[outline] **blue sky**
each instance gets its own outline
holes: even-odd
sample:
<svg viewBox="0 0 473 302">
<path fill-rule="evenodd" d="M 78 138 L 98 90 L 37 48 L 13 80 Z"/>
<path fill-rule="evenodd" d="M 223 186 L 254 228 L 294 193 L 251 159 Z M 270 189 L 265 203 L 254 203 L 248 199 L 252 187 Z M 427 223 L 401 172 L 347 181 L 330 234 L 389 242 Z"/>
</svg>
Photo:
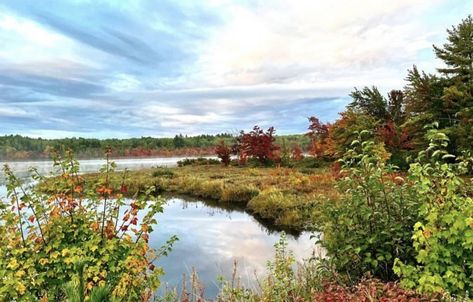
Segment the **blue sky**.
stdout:
<svg viewBox="0 0 473 302">
<path fill-rule="evenodd" d="M 334 121 L 349 100 L 347 96 L 354 86 L 376 85 L 384 91 L 403 87 L 406 70 L 414 64 L 425 71 L 434 72 L 440 63 L 433 57 L 432 44 L 442 44 L 446 36 L 445 30 L 473 12 L 473 1 L 467 0 L 329 0 L 266 0 L 163 1 L 159 0 L 111 1 L 89 0 L 26 1 L 0 1 L 0 134 L 17 134 L 47 138 L 79 136 L 103 138 L 108 137 L 169 136 L 179 133 L 191 135 L 206 133 L 235 132 L 257 124 L 267 127 L 274 125 L 279 133 L 302 133 L 307 129 L 307 116 L 316 115 L 324 121 Z"/>
</svg>

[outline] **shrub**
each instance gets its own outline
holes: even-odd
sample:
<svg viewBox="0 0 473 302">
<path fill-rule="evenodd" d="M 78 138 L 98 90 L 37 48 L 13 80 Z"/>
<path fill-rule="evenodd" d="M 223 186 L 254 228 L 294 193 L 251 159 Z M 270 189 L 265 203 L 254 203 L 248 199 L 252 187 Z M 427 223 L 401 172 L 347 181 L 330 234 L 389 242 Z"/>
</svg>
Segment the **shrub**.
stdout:
<svg viewBox="0 0 473 302">
<path fill-rule="evenodd" d="M 60 170 L 61 174 L 51 185 L 52 193 L 47 194 L 25 188 L 22 183 L 6 165 L 4 169 L 7 180 L 8 195 L 10 203 L 2 203 L 0 210 L 0 233 L 2 240 L 0 247 L 0 301 L 27 301 L 48 300 L 61 301 L 65 298 L 64 286 L 70 282 L 77 284 L 84 283 L 83 294 L 88 297 L 94 288 L 107 287 L 113 297 L 120 301 L 147 301 L 157 288 L 162 269 L 156 269 L 153 263 L 157 258 L 168 252 L 175 237 L 159 250 L 152 250 L 148 243 L 149 235 L 153 230 L 152 226 L 157 221 L 152 217 L 162 210 L 162 200 L 153 198 L 151 189 L 142 197 L 127 204 L 123 194 L 128 190 L 124 181 L 117 187 L 112 187 L 109 182 L 109 175 L 116 165 L 109 161 L 107 151 L 107 163 L 101 170 L 102 176 L 96 187 L 84 188 L 78 162 L 68 152 L 64 159 L 55 158 L 54 167 Z M 36 180 L 41 181 L 41 177 L 35 172 L 33 176 Z"/>
<path fill-rule="evenodd" d="M 232 149 L 226 145 L 224 141 L 223 140 L 216 146 L 215 151 L 215 152 L 218 158 L 220 158 L 220 159 L 223 164 L 223 165 L 228 166 L 230 163 L 231 159 Z"/>
<path fill-rule="evenodd" d="M 472 158 L 464 158 L 461 162 L 454 163 L 455 157 L 445 152 L 449 141 L 446 135 L 436 130 L 430 130 L 428 134 L 430 141 L 429 149 L 420 153 L 418 162 L 411 165 L 409 172 L 409 180 L 412 184 L 417 197 L 422 204 L 420 208 L 420 218 L 414 227 L 413 240 L 413 245 L 416 255 L 416 263 L 411 263 L 402 259 L 397 259 L 395 269 L 402 278 L 402 284 L 409 288 L 416 288 L 423 292 L 447 292 L 451 294 L 465 295 L 473 290 L 473 203 L 471 187 L 462 176 L 467 171 L 468 163 Z"/>
<path fill-rule="evenodd" d="M 219 160 L 218 160 L 214 158 L 210 158 L 198 157 L 200 158 L 188 159 L 188 158 L 181 160 L 177 162 L 178 167 L 189 166 L 211 165 L 215 165 L 220 163 Z"/>
<path fill-rule="evenodd" d="M 175 174 L 172 169 L 168 168 L 158 168 L 152 172 L 152 177 L 157 177 L 172 178 L 176 175 Z"/>
<path fill-rule="evenodd" d="M 342 177 L 338 182 L 337 187 L 342 195 L 339 200 L 322 203 L 322 218 L 319 224 L 324 235 L 321 241 L 338 270 L 356 279 L 361 277 L 368 272 L 373 276 L 386 280 L 396 279 L 393 269 L 394 259 L 398 258 L 407 261 L 414 259 L 414 251 L 412 246 L 411 231 L 412 227 L 417 220 L 417 216 L 419 204 L 416 198 L 412 198 L 411 190 L 405 180 L 399 176 L 392 176 L 395 168 L 385 165 L 386 156 L 383 147 L 365 139 L 369 134 L 366 130 L 359 134 L 359 139 L 352 142 L 352 148 L 348 150 L 341 162 L 343 166 Z"/>
<path fill-rule="evenodd" d="M 258 126 L 255 126 L 251 132 L 247 133 L 241 132 L 240 136 L 237 138 L 238 144 L 237 148 L 240 154 L 240 159 L 242 163 L 246 161 L 247 156 L 255 158 L 262 164 L 267 164 L 275 159 L 275 151 L 279 150 L 279 147 L 274 144 L 274 137 L 275 131 L 274 127 L 270 127 L 266 132 Z"/>
</svg>

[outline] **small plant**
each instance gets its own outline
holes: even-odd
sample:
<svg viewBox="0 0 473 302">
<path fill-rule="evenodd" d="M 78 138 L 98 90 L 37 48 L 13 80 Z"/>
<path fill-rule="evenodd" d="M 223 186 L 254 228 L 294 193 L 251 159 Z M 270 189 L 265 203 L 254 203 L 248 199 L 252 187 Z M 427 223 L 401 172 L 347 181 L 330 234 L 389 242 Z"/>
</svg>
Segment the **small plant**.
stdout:
<svg viewBox="0 0 473 302">
<path fill-rule="evenodd" d="M 0 249 L 0 301 L 31 301 L 44 300 L 63 301 L 65 295 L 79 292 L 79 297 L 91 297 L 107 291 L 118 301 L 148 301 L 159 285 L 163 271 L 153 264 L 156 259 L 167 254 L 176 238 L 172 237 L 161 249 L 155 250 L 150 247 L 148 241 L 156 221 L 153 216 L 162 211 L 163 200 L 154 197 L 153 188 L 148 189 L 140 198 L 129 201 L 124 198 L 127 188 L 125 178 L 114 187 L 110 181 L 110 176 L 116 165 L 108 159 L 111 151 L 107 150 L 107 161 L 95 186 L 86 188 L 83 178 L 79 173 L 79 164 L 73 157 L 71 152 L 67 152 L 64 158 L 54 156 L 54 167 L 61 171 L 60 175 L 49 182 L 49 193 L 43 193 L 31 188 L 27 188 L 14 174 L 8 166 L 3 167 L 7 182 L 9 203 L 2 203 L 0 210 L 0 234 L 3 239 Z M 44 179 L 32 168 L 33 178 L 41 183 Z M 64 284 L 69 284 L 65 293 Z"/>
<path fill-rule="evenodd" d="M 172 169 L 166 168 L 158 168 L 152 172 L 152 176 L 155 177 L 159 177 L 172 178 L 176 175 L 175 174 Z"/>
<path fill-rule="evenodd" d="M 228 166 L 230 164 L 231 158 L 232 150 L 229 146 L 228 147 L 222 139 L 215 149 L 215 152 L 217 156 L 221 161 L 224 166 Z"/>
</svg>

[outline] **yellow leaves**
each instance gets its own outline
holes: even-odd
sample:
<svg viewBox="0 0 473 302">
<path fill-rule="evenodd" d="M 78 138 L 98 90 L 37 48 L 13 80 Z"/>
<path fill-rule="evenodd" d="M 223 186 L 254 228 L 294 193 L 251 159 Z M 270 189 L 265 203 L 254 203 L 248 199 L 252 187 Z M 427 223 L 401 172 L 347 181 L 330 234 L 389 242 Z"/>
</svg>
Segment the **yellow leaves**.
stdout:
<svg viewBox="0 0 473 302">
<path fill-rule="evenodd" d="M 52 253 L 50 257 L 53 259 L 57 259 L 59 257 L 60 253 L 56 251 Z"/>
<path fill-rule="evenodd" d="M 21 295 L 23 295 L 25 293 L 26 289 L 25 285 L 23 283 L 19 282 L 16 286 L 16 291 Z"/>
<path fill-rule="evenodd" d="M 21 278 L 26 274 L 24 270 L 18 270 L 15 274 L 16 277 Z"/>
<path fill-rule="evenodd" d="M 41 265 L 45 265 L 49 263 L 49 260 L 46 258 L 41 258 L 39 261 L 39 262 Z"/>
<path fill-rule="evenodd" d="M 14 257 L 13 260 L 12 258 L 7 266 L 7 268 L 9 268 L 13 270 L 17 269 L 19 266 L 18 262 Z"/>
<path fill-rule="evenodd" d="M 98 248 L 99 247 L 95 244 L 91 245 L 89 249 L 93 252 L 95 252 Z"/>
<path fill-rule="evenodd" d="M 61 253 L 63 257 L 68 256 L 66 255 L 70 254 L 70 250 L 66 248 L 64 249 L 63 249 Z"/>
</svg>

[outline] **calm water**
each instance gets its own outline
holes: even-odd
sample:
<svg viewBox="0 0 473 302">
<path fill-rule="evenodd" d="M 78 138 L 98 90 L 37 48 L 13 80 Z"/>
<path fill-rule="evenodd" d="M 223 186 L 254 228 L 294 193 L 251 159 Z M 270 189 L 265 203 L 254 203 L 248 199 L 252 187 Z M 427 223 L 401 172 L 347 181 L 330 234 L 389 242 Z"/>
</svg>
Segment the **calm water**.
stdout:
<svg viewBox="0 0 473 302">
<path fill-rule="evenodd" d="M 261 223 L 238 207 L 232 207 L 224 209 L 211 202 L 180 197 L 168 197 L 163 213 L 157 215 L 158 224 L 150 238 L 150 242 L 153 247 L 158 248 L 172 235 L 177 235 L 179 239 L 175 244 L 173 250 L 169 256 L 158 260 L 157 265 L 163 267 L 166 274 L 161 281 L 171 287 L 180 287 L 183 274 L 189 275 L 195 266 L 200 279 L 205 287 L 206 296 L 213 297 L 217 292 L 217 276 L 222 275 L 230 279 L 234 261 L 238 262 L 238 270 L 242 283 L 251 286 L 256 286 L 251 282 L 256 274 L 264 274 L 267 261 L 273 259 L 273 246 L 278 240 L 281 233 L 272 227 Z M 302 233 L 297 236 L 287 235 L 289 247 L 293 252 L 298 261 L 311 256 L 313 252 L 319 255 L 321 251 L 316 248 L 308 233 Z M 151 159 L 125 159 L 117 160 L 118 169 L 133 169 L 148 168 L 154 166 L 174 166 L 179 158 L 153 158 Z M 51 162 L 16 162 L 9 165 L 21 177 L 27 177 L 28 167 L 33 166 L 38 167 L 41 172 L 47 174 L 51 168 Z M 88 172 L 97 171 L 104 162 L 100 160 L 81 160 L 81 172 Z M 1 181 L 2 175 L 0 175 L 0 197 L 5 196 L 5 187 Z"/>
</svg>

